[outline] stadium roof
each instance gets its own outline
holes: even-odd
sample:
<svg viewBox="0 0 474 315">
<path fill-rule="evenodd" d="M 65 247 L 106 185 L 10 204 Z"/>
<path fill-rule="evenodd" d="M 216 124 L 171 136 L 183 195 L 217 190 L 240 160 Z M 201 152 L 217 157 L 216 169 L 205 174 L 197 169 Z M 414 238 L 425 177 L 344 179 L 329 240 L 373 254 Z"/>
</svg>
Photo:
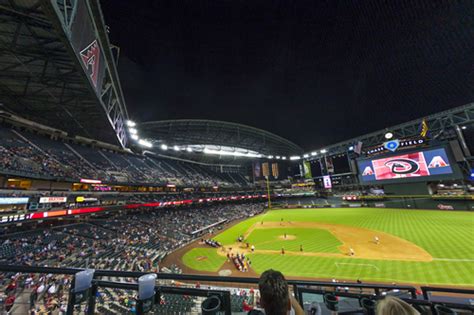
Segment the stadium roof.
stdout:
<svg viewBox="0 0 474 315">
<path fill-rule="evenodd" d="M 298 145 L 284 138 L 264 130 L 253 127 L 235 123 L 221 121 L 184 119 L 182 120 L 170 120 L 146 122 L 139 124 L 137 128 L 140 132 L 140 136 L 148 139 L 153 142 L 155 147 L 165 143 L 168 146 L 181 146 L 191 145 L 232 147 L 247 150 L 265 155 L 275 155 L 288 156 L 304 152 Z"/>
<path fill-rule="evenodd" d="M 0 38 L 0 111 L 11 113 L 48 126 L 68 132 L 72 136 L 81 136 L 126 146 L 126 135 L 121 126 L 128 117 L 107 36 L 98 4 L 96 0 L 74 1 L 67 5 L 51 1 L 29 0 L 0 0 L 1 15 Z M 83 36 L 84 30 L 75 31 L 74 26 L 87 24 L 94 25 L 90 33 L 98 43 L 101 55 L 99 71 L 104 73 L 99 89 L 90 72 L 89 64 L 80 58 L 72 42 L 75 35 Z M 110 102 L 104 102 L 103 97 L 108 97 Z M 116 106 L 115 112 L 109 105 Z M 81 5 L 86 11 L 78 9 Z"/>
</svg>

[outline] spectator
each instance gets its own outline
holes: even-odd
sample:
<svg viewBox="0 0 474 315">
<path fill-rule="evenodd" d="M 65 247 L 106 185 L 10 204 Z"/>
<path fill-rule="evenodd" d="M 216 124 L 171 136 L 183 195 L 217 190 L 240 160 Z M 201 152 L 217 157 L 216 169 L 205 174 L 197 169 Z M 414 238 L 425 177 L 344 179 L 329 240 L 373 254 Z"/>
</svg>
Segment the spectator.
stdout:
<svg viewBox="0 0 474 315">
<path fill-rule="evenodd" d="M 391 296 L 387 296 L 378 302 L 376 308 L 376 314 L 379 315 L 419 315 L 420 313 L 410 305 L 404 301 L 396 297 Z"/>
<path fill-rule="evenodd" d="M 303 315 L 304 311 L 295 299 L 291 295 L 289 291 L 288 284 L 286 280 L 281 272 L 270 269 L 264 272 L 261 276 L 259 282 L 259 288 L 261 297 L 259 302 L 265 311 L 265 314 L 280 315 L 294 314 L 297 315 Z"/>
</svg>

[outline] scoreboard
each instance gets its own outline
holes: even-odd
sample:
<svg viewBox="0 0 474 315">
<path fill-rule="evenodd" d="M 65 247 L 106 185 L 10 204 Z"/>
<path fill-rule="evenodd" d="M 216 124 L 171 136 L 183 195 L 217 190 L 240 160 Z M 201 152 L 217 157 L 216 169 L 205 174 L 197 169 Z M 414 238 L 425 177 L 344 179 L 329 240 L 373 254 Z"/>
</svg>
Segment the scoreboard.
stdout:
<svg viewBox="0 0 474 315">
<path fill-rule="evenodd" d="M 383 181 L 392 182 L 403 179 L 411 181 L 427 181 L 425 180 L 444 178 L 455 175 L 455 165 L 452 164 L 445 148 L 436 148 L 436 149 L 416 151 L 403 154 L 393 155 L 381 158 L 373 159 L 366 159 L 358 160 L 358 164 L 359 174 L 362 182 L 366 183 L 371 182 L 378 182 Z"/>
</svg>

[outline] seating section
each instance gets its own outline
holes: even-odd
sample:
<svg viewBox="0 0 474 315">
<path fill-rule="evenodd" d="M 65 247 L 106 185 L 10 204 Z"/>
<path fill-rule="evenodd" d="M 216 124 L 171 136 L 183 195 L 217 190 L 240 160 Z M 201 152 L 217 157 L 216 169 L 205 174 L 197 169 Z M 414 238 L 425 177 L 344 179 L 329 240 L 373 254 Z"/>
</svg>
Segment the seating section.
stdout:
<svg viewBox="0 0 474 315">
<path fill-rule="evenodd" d="M 33 266 L 68 267 L 147 272 L 165 272 L 182 273 L 176 265 L 164 266 L 159 265 L 167 253 L 200 236 L 191 232 L 224 220 L 237 220 L 260 213 L 263 209 L 261 204 L 254 204 L 217 205 L 188 209 L 135 209 L 132 213 L 118 214 L 101 218 L 91 219 L 87 222 L 64 223 L 56 226 L 46 226 L 33 230 L 27 230 L 10 234 L 4 233 L 0 238 L 0 264 L 6 264 Z M 72 281 L 69 276 L 58 275 L 24 274 L 5 273 L 0 275 L 0 286 L 10 300 L 20 299 L 30 301 L 30 308 L 35 308 L 38 313 L 52 311 L 65 310 L 67 303 L 67 290 L 63 289 Z M 97 310 L 101 314 L 130 314 L 135 308 L 135 292 L 117 289 L 101 288 L 98 296 Z M 156 305 L 152 313 L 157 314 L 184 314 L 199 311 L 195 299 L 188 296 L 164 294 L 160 303 Z M 28 309 L 24 303 L 13 306 L 18 314 L 25 313 Z M 130 281 L 126 278 L 104 277 L 105 281 Z"/>
<path fill-rule="evenodd" d="M 99 179 L 107 183 L 165 185 L 169 183 L 180 186 L 197 187 L 210 187 L 215 186 L 235 188 L 249 187 L 249 182 L 242 174 L 219 172 L 203 165 L 170 159 L 146 157 L 129 153 L 114 152 L 77 143 L 68 143 L 51 139 L 50 137 L 25 131 L 19 131 L 0 126 L 0 172 L 20 176 L 50 179 L 57 179 L 73 181 L 83 178 Z"/>
</svg>

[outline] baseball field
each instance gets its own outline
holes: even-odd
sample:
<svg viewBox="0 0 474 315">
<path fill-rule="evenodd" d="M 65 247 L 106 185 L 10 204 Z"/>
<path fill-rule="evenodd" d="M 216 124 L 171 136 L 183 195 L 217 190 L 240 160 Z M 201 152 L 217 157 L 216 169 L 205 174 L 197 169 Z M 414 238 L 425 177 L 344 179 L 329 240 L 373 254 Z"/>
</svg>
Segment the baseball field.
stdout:
<svg viewBox="0 0 474 315">
<path fill-rule="evenodd" d="M 422 285 L 445 285 L 474 286 L 474 213 L 455 211 L 440 211 L 358 208 L 326 208 L 322 209 L 301 209 L 273 210 L 238 223 L 213 238 L 222 243 L 224 248 L 217 249 L 201 244 L 185 253 L 182 258 L 183 264 L 196 271 L 219 272 L 225 266 L 227 252 L 244 253 L 251 259 L 251 271 L 259 274 L 270 268 L 279 270 L 288 276 L 305 278 L 374 281 L 382 282 L 411 283 Z M 232 276 L 241 276 L 242 272 L 232 269 Z M 246 244 L 256 246 L 253 253 Z M 236 241 L 239 236 L 243 236 L 244 242 Z"/>
</svg>

